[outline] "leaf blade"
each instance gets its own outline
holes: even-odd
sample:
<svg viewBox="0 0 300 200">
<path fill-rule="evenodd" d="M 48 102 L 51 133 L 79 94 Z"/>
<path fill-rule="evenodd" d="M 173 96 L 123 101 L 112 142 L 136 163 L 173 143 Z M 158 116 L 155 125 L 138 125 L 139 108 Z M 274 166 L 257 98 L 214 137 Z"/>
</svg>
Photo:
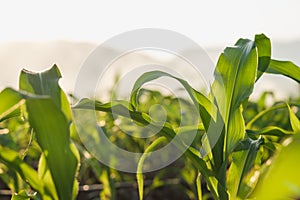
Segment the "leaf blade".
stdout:
<svg viewBox="0 0 300 200">
<path fill-rule="evenodd" d="M 270 39 L 263 34 L 258 34 L 260 35 L 255 35 L 255 44 L 257 48 L 258 58 L 258 68 L 257 77 L 256 81 L 260 78 L 262 74 L 266 71 L 269 66 L 269 64 L 271 60 L 271 44 Z"/>
<path fill-rule="evenodd" d="M 299 83 L 300 83 L 300 67 L 299 67 L 292 62 L 288 61 L 281 61 L 272 59 L 270 62 L 269 66 L 267 70 L 267 73 L 282 75 L 286 76 L 294 80 Z"/>
<path fill-rule="evenodd" d="M 137 106 L 137 99 L 138 93 L 141 87 L 146 83 L 153 80 L 157 79 L 161 77 L 169 77 L 179 81 L 186 90 L 195 104 L 199 107 L 200 115 L 203 122 L 205 128 L 208 129 L 209 124 L 211 119 L 215 120 L 216 118 L 216 108 L 215 106 L 206 96 L 192 88 L 188 83 L 188 82 L 180 78 L 174 76 L 168 73 L 160 71 L 151 71 L 145 73 L 138 78 L 135 83 L 132 90 L 130 98 L 130 101 L 134 108 Z"/>
<path fill-rule="evenodd" d="M 166 137 L 159 137 L 146 148 L 139 161 L 138 164 L 136 176 L 138 184 L 139 196 L 140 200 L 143 200 L 143 189 L 144 185 L 143 180 L 143 174 L 142 170 L 143 164 L 145 160 L 147 155 L 152 151 L 159 145 L 164 142 L 168 140 L 167 139 Z"/>
<path fill-rule="evenodd" d="M 27 99 L 26 104 L 28 112 L 29 120 L 30 125 L 31 125 L 36 133 L 36 135 L 38 142 L 41 147 L 46 158 L 47 164 L 51 173 L 56 190 L 59 199 L 72 199 L 73 191 L 73 184 L 75 180 L 75 176 L 77 168 L 78 161 L 77 157 L 71 148 L 70 137 L 69 129 L 67 120 L 64 115 L 48 97 L 43 99 Z"/>
<path fill-rule="evenodd" d="M 221 115 L 224 121 L 225 126 L 224 147 L 224 160 L 239 141 L 243 139 L 245 135 L 244 125 L 242 124 L 244 120 L 241 114 L 240 105 L 248 99 L 253 90 L 257 72 L 257 66 L 258 62 L 257 53 L 254 42 L 246 39 L 240 39 L 235 46 L 226 48 L 219 58 L 214 74 L 215 80 L 212 86 L 212 93 L 215 99 Z M 229 130 L 235 130 L 234 132 L 230 132 Z"/>
</svg>

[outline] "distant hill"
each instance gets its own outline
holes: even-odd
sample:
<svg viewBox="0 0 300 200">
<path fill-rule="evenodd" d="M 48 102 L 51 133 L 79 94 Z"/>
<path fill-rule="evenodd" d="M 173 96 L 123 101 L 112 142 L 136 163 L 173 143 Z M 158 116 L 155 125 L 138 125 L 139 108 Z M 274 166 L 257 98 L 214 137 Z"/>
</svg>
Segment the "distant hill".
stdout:
<svg viewBox="0 0 300 200">
<path fill-rule="evenodd" d="M 60 68 L 62 72 L 63 76 L 62 82 L 63 87 L 69 90 L 73 87 L 77 74 L 81 65 L 84 60 L 96 46 L 95 44 L 85 43 L 79 43 L 64 41 L 53 41 L 49 42 L 26 42 L 0 43 L 0 65 L 1 69 L 0 78 L 0 87 L 4 87 L 8 86 L 17 87 L 19 74 L 22 68 L 25 68 L 31 70 L 36 70 L 40 71 L 50 67 L 54 64 L 57 64 Z"/>
<path fill-rule="evenodd" d="M 97 44 L 63 41 L 51 41 L 49 42 L 14 42 L 0 43 L 0 65 L 1 69 L 0 78 L 0 89 L 9 86 L 17 88 L 19 74 L 21 69 L 24 68 L 31 70 L 43 70 L 50 67 L 54 64 L 58 65 L 62 71 L 63 77 L 61 84 L 68 92 L 72 91 L 76 80 L 77 75 L 83 62 L 87 57 L 97 46 Z M 284 98 L 290 95 L 300 95 L 300 89 L 298 85 L 291 81 L 279 76 L 268 76 L 261 80 L 254 91 L 258 94 L 267 89 L 275 91 L 278 98 Z M 287 60 L 291 60 L 300 66 L 300 40 L 287 43 L 277 43 L 273 44 L 273 57 L 278 59 Z M 211 48 L 205 49 L 214 63 L 216 63 L 219 55 L 222 51 L 222 47 L 220 48 Z M 174 66 L 177 69 L 181 69 L 185 68 L 180 66 L 183 64 L 176 59 L 169 61 L 170 66 Z M 202 74 L 211 78 L 213 70 L 211 69 L 205 69 Z M 151 60 L 150 56 L 147 56 L 140 58 L 139 63 L 142 63 L 144 58 L 146 62 Z M 126 66 L 128 60 L 123 63 L 122 67 Z M 191 49 L 190 54 L 195 53 Z M 88 82 L 89 77 L 87 77 Z"/>
</svg>

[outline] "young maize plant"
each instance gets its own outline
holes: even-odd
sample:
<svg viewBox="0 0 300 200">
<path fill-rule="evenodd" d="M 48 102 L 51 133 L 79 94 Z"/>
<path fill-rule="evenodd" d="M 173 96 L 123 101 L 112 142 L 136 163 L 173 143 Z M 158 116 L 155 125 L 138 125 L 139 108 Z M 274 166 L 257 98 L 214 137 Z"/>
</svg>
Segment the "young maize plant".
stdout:
<svg viewBox="0 0 300 200">
<path fill-rule="evenodd" d="M 16 175 L 15 182 L 21 178 L 23 186 L 16 184 L 10 188 L 15 192 L 12 199 L 58 199 L 62 200 L 75 199 L 78 191 L 78 182 L 76 178 L 80 162 L 78 150 L 83 151 L 81 147 L 76 148 L 71 137 L 73 124 L 72 111 L 79 109 L 92 109 L 125 117 L 144 125 L 150 125 L 155 128 L 157 124 L 152 120 L 149 114 L 140 109 L 139 96 L 143 85 L 151 81 L 165 76 L 176 80 L 184 87 L 198 110 L 202 122 L 196 127 L 185 127 L 186 130 L 195 129 L 201 132 L 198 140 L 200 148 L 188 146 L 182 140 L 175 140 L 176 147 L 180 149 L 186 149 L 183 157 L 191 161 L 198 175 L 195 184 L 198 191 L 197 198 L 202 200 L 206 194 L 202 194 L 203 183 L 205 183 L 211 197 L 215 199 L 283 199 L 300 197 L 300 176 L 298 172 L 300 149 L 300 122 L 297 116 L 300 106 L 297 102 L 289 104 L 282 102 L 262 110 L 246 120 L 247 109 L 251 104 L 248 100 L 253 91 L 254 85 L 265 73 L 283 75 L 288 77 L 300 84 L 300 68 L 291 62 L 271 59 L 271 42 L 264 34 L 255 35 L 254 41 L 246 39 L 239 39 L 234 47 L 227 47 L 219 58 L 214 73 L 215 79 L 207 96 L 191 87 L 187 81 L 161 71 L 152 71 L 144 73 L 135 83 L 129 101 L 115 101 L 104 104 L 96 100 L 84 99 L 71 107 L 65 94 L 57 83 L 61 77 L 58 67 L 54 65 L 50 70 L 40 73 L 34 73 L 23 70 L 20 76 L 19 91 L 9 88 L 4 89 L 0 94 L 0 123 L 21 115 L 29 124 L 33 138 L 40 150 L 39 164 L 36 170 L 20 157 L 18 152 L 8 146 L 0 145 L 0 162 Z M 162 144 L 173 140 L 178 132 L 169 122 L 165 122 L 152 143 L 145 148 L 144 154 L 140 157 L 136 173 L 140 199 L 144 199 L 143 165 L 148 155 Z M 264 118 L 270 118 L 274 112 L 287 114 L 289 122 L 287 127 L 271 123 L 261 124 Z M 37 193 L 28 193 L 29 188 Z"/>
</svg>

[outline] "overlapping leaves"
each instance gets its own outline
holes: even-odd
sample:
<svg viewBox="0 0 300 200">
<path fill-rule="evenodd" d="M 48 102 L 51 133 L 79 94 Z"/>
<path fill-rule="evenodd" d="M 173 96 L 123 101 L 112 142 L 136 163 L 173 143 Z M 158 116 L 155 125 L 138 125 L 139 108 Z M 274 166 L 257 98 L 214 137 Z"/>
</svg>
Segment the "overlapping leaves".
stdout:
<svg viewBox="0 0 300 200">
<path fill-rule="evenodd" d="M 42 73 L 33 73 L 23 70 L 20 77 L 20 92 L 8 88 L 0 93 L 0 99 L 2 106 L 0 115 L 3 120 L 15 115 L 19 112 L 19 106 L 23 103 L 25 103 L 30 125 L 33 129 L 36 135 L 37 141 L 41 148 L 42 152 L 38 173 L 18 157 L 18 153 L 8 149 L 3 149 L 0 160 L 20 174 L 30 184 L 32 188 L 36 190 L 43 199 L 71 199 L 75 198 L 77 185 L 75 179 L 77 171 L 79 159 L 77 151 L 74 147 L 70 140 L 69 124 L 71 119 L 71 110 L 65 95 L 59 86 L 58 81 L 60 77 L 60 73 L 56 65 L 49 70 Z M 8 159 L 4 156 L 8 154 L 14 154 L 13 159 Z"/>
<path fill-rule="evenodd" d="M 265 147 L 275 146 L 269 136 L 281 138 L 273 141 L 280 143 L 286 138 L 292 138 L 291 148 L 285 146 L 281 152 L 289 152 L 293 149 L 298 152 L 297 144 L 299 143 L 300 123 L 292 108 L 287 104 L 277 105 L 260 112 L 246 123 L 244 119 L 244 112 L 255 83 L 265 73 L 280 74 L 288 77 L 300 83 L 300 68 L 291 62 L 274 60 L 271 57 L 271 44 L 269 38 L 262 34 L 255 36 L 254 41 L 243 39 L 238 40 L 234 47 L 227 47 L 219 58 L 214 74 L 215 78 L 208 97 L 191 87 L 187 81 L 164 72 L 158 71 L 148 72 L 139 77 L 134 85 L 129 102 L 123 101 L 116 101 L 103 104 L 97 101 L 86 99 L 81 100 L 73 109 L 90 109 L 117 114 L 153 128 L 161 125 L 154 120 L 146 113 L 140 111 L 137 99 L 143 85 L 153 80 L 165 77 L 177 80 L 186 90 L 199 112 L 201 123 L 195 127 L 184 127 L 180 130 L 202 129 L 202 147 L 200 151 L 192 147 L 186 148 L 186 144 L 182 141 L 175 141 L 176 147 L 186 150 L 185 156 L 190 159 L 205 180 L 212 195 L 216 199 L 244 199 L 249 197 L 254 189 L 257 181 L 260 186 L 259 178 L 255 174 L 254 165 L 261 164 L 259 156 Z M 38 173 L 19 158 L 17 152 L 1 146 L 0 161 L 15 170 L 22 178 L 27 180 L 31 187 L 39 193 L 43 199 L 71 199 L 75 197 L 76 189 L 75 175 L 77 170 L 78 158 L 77 152 L 70 140 L 69 126 L 72 120 L 71 110 L 67 98 L 57 83 L 61 76 L 57 66 L 42 73 L 33 73 L 23 70 L 20 77 L 20 92 L 8 88 L 0 93 L 0 122 L 20 114 L 20 105 L 26 104 L 29 122 L 36 134 L 37 141 L 42 151 Z M 162 142 L 173 140 L 177 134 L 182 134 L 166 121 L 159 132 L 159 137 L 150 144 L 140 159 L 137 174 L 140 198 L 143 198 L 143 187 L 142 172 L 143 164 L 148 154 Z M 283 108 L 287 110 L 289 118 L 289 128 L 272 125 L 256 127 L 255 122 L 271 111 Z M 289 172 L 287 180 L 290 186 L 279 195 L 295 195 L 295 188 L 299 187 L 299 182 Z M 269 169 L 275 174 L 272 180 L 279 182 L 283 178 L 278 174 L 281 169 L 278 163 L 284 158 L 280 152 L 273 164 L 278 166 Z M 295 163 L 292 157 L 282 164 L 286 167 Z M 254 193 L 260 198 L 266 198 L 261 190 L 257 189 Z M 266 173 L 262 180 L 273 175 Z M 248 185 L 249 179 L 253 180 L 253 185 Z M 270 189 L 269 185 L 260 187 Z M 261 170 L 260 165 L 256 170 Z M 297 107 L 299 110 L 299 105 L 292 105 Z"/>
</svg>

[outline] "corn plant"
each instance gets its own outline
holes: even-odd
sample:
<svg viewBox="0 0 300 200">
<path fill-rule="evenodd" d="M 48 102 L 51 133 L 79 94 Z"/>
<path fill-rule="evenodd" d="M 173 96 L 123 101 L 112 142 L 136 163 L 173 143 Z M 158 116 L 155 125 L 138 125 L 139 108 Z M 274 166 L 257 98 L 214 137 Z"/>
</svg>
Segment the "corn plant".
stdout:
<svg viewBox="0 0 300 200">
<path fill-rule="evenodd" d="M 49 70 L 42 73 L 33 73 L 23 70 L 20 76 L 20 91 L 9 88 L 3 90 L 0 94 L 1 107 L 0 108 L 0 122 L 4 121 L 21 114 L 29 123 L 41 152 L 39 160 L 38 169 L 36 170 L 19 157 L 19 153 L 5 146 L 0 146 L 0 162 L 7 166 L 9 170 L 11 170 L 23 179 L 25 184 L 29 185 L 35 193 L 31 194 L 26 192 L 28 187 L 15 188 L 18 193 L 12 196 L 13 199 L 27 199 L 31 198 L 40 199 L 75 199 L 77 192 L 78 184 L 75 178 L 78 169 L 79 157 L 77 150 L 70 139 L 70 131 L 69 127 L 72 120 L 71 108 L 65 95 L 58 84 L 58 80 L 61 76 L 58 68 L 55 66 Z"/>
<path fill-rule="evenodd" d="M 94 109 L 105 112 L 111 112 L 128 117 L 142 124 L 146 125 L 151 123 L 150 117 L 139 109 L 138 100 L 138 95 L 141 88 L 145 83 L 164 76 L 173 78 L 180 82 L 189 94 L 195 105 L 197 105 L 202 122 L 197 128 L 206 132 L 201 139 L 201 146 L 200 150 L 189 146 L 184 155 L 191 160 L 199 173 L 199 177 L 196 181 L 198 192 L 198 198 L 202 199 L 200 179 L 203 178 L 211 194 L 214 199 L 244 199 L 257 196 L 260 200 L 267 196 L 261 194 L 262 189 L 256 189 L 256 184 L 262 188 L 272 188 L 261 183 L 268 175 L 259 176 L 275 169 L 268 166 L 270 160 L 263 162 L 261 157 L 271 146 L 275 150 L 275 143 L 280 144 L 287 138 L 293 140 L 292 145 L 296 153 L 300 150 L 295 146 L 299 141 L 298 137 L 300 121 L 290 107 L 299 108 L 299 103 L 288 105 L 284 103 L 272 107 L 259 113 L 246 123 L 244 117 L 244 111 L 247 107 L 249 97 L 253 91 L 254 85 L 264 73 L 284 75 L 300 83 L 300 68 L 291 62 L 271 59 L 271 46 L 269 38 L 262 34 L 255 36 L 255 40 L 242 39 L 238 40 L 234 47 L 227 47 L 220 56 L 214 73 L 215 79 L 211 86 L 210 94 L 206 96 L 193 88 L 186 81 L 161 71 L 146 72 L 136 82 L 132 90 L 130 101 L 126 103 L 114 102 L 106 104 L 91 100 L 84 99 L 73 108 L 78 109 Z M 172 140 L 177 134 L 170 123 L 166 122 L 161 130 L 157 139 L 145 149 L 145 153 L 140 159 L 137 171 L 137 177 L 140 199 L 143 199 L 143 163 L 146 158 L 146 153 L 150 152 L 163 142 Z M 256 128 L 256 122 L 270 111 L 270 110 L 284 109 L 288 111 L 289 127 L 268 126 Z M 281 187 L 283 197 L 299 197 L 300 184 L 298 175 L 296 179 L 291 177 L 281 180 L 289 182 L 290 186 Z M 292 168 L 288 168 L 296 174 L 300 163 L 295 156 Z M 269 174 L 275 180 L 280 180 L 278 173 Z M 176 144 L 178 148 L 184 148 L 184 144 L 177 140 Z M 282 152 L 277 156 L 280 160 L 284 151 L 292 151 L 282 147 Z M 129 115 L 124 114 L 124 110 L 129 111 Z M 288 163 L 282 164 L 287 167 Z M 274 161 L 275 164 L 281 161 Z"/>
<path fill-rule="evenodd" d="M 93 109 L 106 113 L 100 117 L 110 120 L 110 124 L 106 124 L 106 135 L 114 134 L 114 130 L 110 114 L 123 116 L 122 124 L 130 126 L 129 119 L 144 125 L 150 125 L 160 132 L 148 142 L 143 142 L 121 138 L 119 142 L 125 142 L 136 151 L 141 151 L 145 153 L 140 157 L 136 173 L 140 199 L 144 198 L 143 166 L 148 154 L 165 144 L 173 140 L 177 134 L 188 134 L 192 130 L 197 130 L 197 136 L 189 148 L 181 139 L 174 142 L 177 148 L 186 150 L 181 159 L 186 160 L 186 165 L 192 164 L 187 170 L 193 170 L 193 180 L 187 180 L 192 177 L 186 175 L 185 179 L 196 188 L 197 194 L 189 196 L 195 199 L 203 199 L 211 197 L 215 199 L 273 199 L 300 198 L 299 158 L 300 127 L 299 116 L 299 101 L 277 102 L 269 108 L 263 103 L 258 102 L 254 104 L 248 100 L 255 84 L 266 73 L 284 75 L 300 83 L 300 68 L 291 62 L 271 59 L 271 46 L 269 38 L 262 34 L 255 36 L 254 41 L 243 39 L 238 40 L 234 47 L 227 47 L 220 56 L 214 72 L 215 79 L 211 86 L 209 95 L 205 95 L 191 87 L 187 81 L 161 71 L 153 71 L 147 72 L 138 78 L 134 85 L 129 101 L 116 101 L 104 103 L 95 100 L 83 99 L 75 105 L 71 106 L 58 83 L 61 76 L 57 66 L 53 66 L 50 70 L 39 73 L 35 73 L 23 70 L 20 76 L 19 91 L 7 87 L 0 94 L 0 126 L 12 130 L 9 123 L 15 123 L 23 129 L 26 135 L 25 139 L 30 145 L 21 145 L 25 152 L 20 156 L 19 149 L 9 143 L 0 143 L 0 169 L 5 170 L 10 173 L 0 176 L 10 187 L 14 193 L 12 199 L 75 199 L 78 191 L 78 182 L 77 177 L 79 165 L 79 152 L 83 161 L 82 168 L 86 166 L 92 170 L 103 184 L 105 188 L 100 195 L 102 199 L 116 199 L 113 182 L 110 177 L 113 170 L 101 165 L 85 150 L 76 134 L 72 114 L 77 109 Z M 185 88 L 197 109 L 201 120 L 200 125 L 183 127 L 179 130 L 177 124 L 180 117 L 170 113 L 161 129 L 157 129 L 157 125 L 147 111 L 147 106 L 140 101 L 141 93 L 148 92 L 141 87 L 146 83 L 162 77 L 168 77 L 176 80 Z M 26 162 L 27 154 L 33 151 L 33 159 L 38 159 L 38 165 L 34 167 Z M 168 101 L 172 102 L 171 106 L 177 106 L 178 99 L 171 97 Z M 116 134 L 114 140 L 118 139 L 121 134 Z M 204 188 L 208 190 L 209 194 L 204 193 Z M 158 94 L 154 91 L 149 92 L 153 95 Z M 267 92 L 260 101 L 264 101 Z"/>
</svg>

